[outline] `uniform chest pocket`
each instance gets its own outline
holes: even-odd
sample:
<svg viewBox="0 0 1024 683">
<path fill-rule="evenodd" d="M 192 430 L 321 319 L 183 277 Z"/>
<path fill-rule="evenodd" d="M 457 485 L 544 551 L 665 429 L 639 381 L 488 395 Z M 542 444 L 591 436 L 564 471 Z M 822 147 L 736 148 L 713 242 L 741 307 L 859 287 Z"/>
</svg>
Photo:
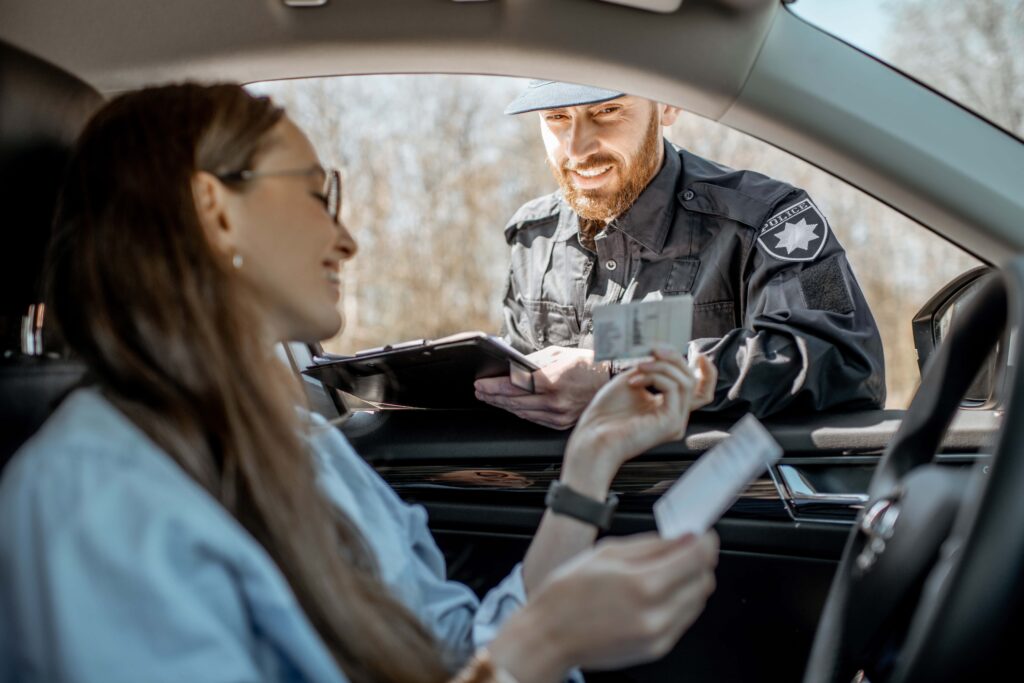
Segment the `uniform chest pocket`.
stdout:
<svg viewBox="0 0 1024 683">
<path fill-rule="evenodd" d="M 665 294 L 685 294 L 691 292 L 700 266 L 700 259 L 695 257 L 684 257 L 673 260 L 671 269 L 664 288 Z"/>
<path fill-rule="evenodd" d="M 694 305 L 693 331 L 692 338 L 720 338 L 739 326 L 736 320 L 734 301 L 722 301 Z"/>
<path fill-rule="evenodd" d="M 558 304 L 546 301 L 525 301 L 524 306 L 534 338 L 540 348 L 553 345 L 566 346 L 577 346 L 580 336 L 580 326 L 576 311 L 573 306 Z"/>
</svg>

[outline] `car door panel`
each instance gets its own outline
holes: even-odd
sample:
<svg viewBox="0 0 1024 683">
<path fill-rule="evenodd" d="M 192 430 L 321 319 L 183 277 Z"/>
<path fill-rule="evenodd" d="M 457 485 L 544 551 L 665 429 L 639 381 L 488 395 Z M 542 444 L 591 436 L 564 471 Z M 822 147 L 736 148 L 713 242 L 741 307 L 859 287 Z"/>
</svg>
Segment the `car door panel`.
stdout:
<svg viewBox="0 0 1024 683">
<path fill-rule="evenodd" d="M 590 681 L 650 681 L 674 679 L 685 673 L 687 681 L 798 680 L 802 674 L 821 608 L 875 463 L 899 423 L 899 410 L 771 419 L 764 422 L 786 453 L 778 465 L 748 487 L 715 527 L 722 541 L 716 589 L 701 617 L 668 656 L 654 663 L 617 672 L 587 674 Z M 532 425 L 497 410 L 472 411 L 388 411 L 355 414 L 342 429 L 351 442 L 405 500 L 426 506 L 432 530 L 448 561 L 450 578 L 464 582 L 480 594 L 498 583 L 523 557 L 543 514 L 545 489 L 556 476 L 568 434 Z M 661 446 L 624 465 L 612 486 L 621 499 L 610 534 L 626 534 L 656 530 L 651 505 L 706 450 L 725 438 L 734 418 L 706 420 L 695 419 L 684 442 Z M 986 439 L 998 424 L 998 415 L 990 411 L 965 411 L 949 433 L 944 461 L 955 467 L 968 466 L 981 457 Z"/>
</svg>

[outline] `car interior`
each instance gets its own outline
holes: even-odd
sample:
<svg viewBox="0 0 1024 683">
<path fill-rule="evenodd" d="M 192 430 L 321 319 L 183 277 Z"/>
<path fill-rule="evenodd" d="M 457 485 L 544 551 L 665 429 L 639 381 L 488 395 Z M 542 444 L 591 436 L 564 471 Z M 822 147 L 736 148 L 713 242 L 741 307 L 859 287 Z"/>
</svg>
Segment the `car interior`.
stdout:
<svg viewBox="0 0 1024 683">
<path fill-rule="evenodd" d="M 70 388 L 87 379 L 83 366 L 65 355 L 45 319 L 43 260 L 62 168 L 75 136 L 104 98 L 144 84 L 190 79 L 244 82 L 328 75 L 387 73 L 472 73 L 534 77 L 599 85 L 678 105 L 780 147 L 851 183 L 988 263 L 938 291 L 912 323 L 925 379 L 909 409 L 777 416 L 764 422 L 786 455 L 742 495 L 715 527 L 723 543 L 716 589 L 704 613 L 669 655 L 652 664 L 586 676 L 595 681 L 849 681 L 977 680 L 1014 660 L 1007 636 L 1018 626 L 1024 559 L 1023 465 L 1009 453 L 1023 436 L 1012 402 L 1017 386 L 1017 329 L 1024 306 L 1024 265 L 1014 257 L 1024 249 L 1024 142 L 893 68 L 803 21 L 776 0 L 686 0 L 668 13 L 643 8 L 667 4 L 636 0 L 633 7 L 602 0 L 261 0 L 180 1 L 109 0 L 53 6 L 0 0 L 0 183 L 5 199 L 0 298 L 0 468 L 38 427 Z M 335 421 L 353 445 L 406 500 L 424 504 L 453 578 L 485 592 L 521 560 L 544 511 L 544 493 L 557 472 L 567 436 L 493 409 L 447 411 L 353 410 L 337 392 L 303 376 L 313 408 Z M 611 534 L 654 530 L 653 503 L 702 453 L 725 438 L 736 416 L 696 416 L 685 439 L 659 447 L 624 466 L 613 487 L 621 498 Z M 293 343 L 281 351 L 297 373 L 311 364 L 318 348 Z"/>
</svg>

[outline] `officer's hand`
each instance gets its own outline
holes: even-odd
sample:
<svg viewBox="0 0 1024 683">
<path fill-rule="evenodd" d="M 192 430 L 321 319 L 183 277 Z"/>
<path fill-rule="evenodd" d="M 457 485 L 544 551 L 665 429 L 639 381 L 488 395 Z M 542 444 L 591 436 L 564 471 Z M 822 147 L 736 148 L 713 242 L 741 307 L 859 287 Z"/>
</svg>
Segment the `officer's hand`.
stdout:
<svg viewBox="0 0 1024 683">
<path fill-rule="evenodd" d="M 698 384 L 693 397 L 690 412 L 697 411 L 713 402 L 718 382 L 718 369 L 707 355 L 691 351 L 689 358 L 691 367 L 696 369 L 698 378 Z"/>
<path fill-rule="evenodd" d="M 606 363 L 594 363 L 592 350 L 561 347 L 549 347 L 527 356 L 542 368 L 533 373 L 535 392 L 532 394 L 513 385 L 508 378 L 493 378 L 477 380 L 475 384 L 476 396 L 479 400 L 508 411 L 524 419 L 556 429 L 566 429 L 572 427 L 595 394 L 609 379 L 609 373 Z"/>
</svg>

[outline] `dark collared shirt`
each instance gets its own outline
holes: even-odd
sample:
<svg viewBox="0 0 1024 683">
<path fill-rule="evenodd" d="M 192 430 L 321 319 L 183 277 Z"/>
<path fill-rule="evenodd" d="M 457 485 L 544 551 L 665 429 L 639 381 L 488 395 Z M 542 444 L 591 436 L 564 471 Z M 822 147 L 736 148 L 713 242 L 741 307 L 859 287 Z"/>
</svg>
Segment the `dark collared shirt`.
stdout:
<svg viewBox="0 0 1024 683">
<path fill-rule="evenodd" d="M 881 407 L 885 396 L 883 352 L 878 330 L 841 247 L 825 218 L 804 191 L 751 171 L 736 171 L 676 148 L 666 141 L 664 164 L 631 208 L 595 236 L 593 251 L 581 244 L 578 218 L 558 192 L 533 200 L 519 209 L 506 227 L 506 238 L 512 247 L 510 274 L 504 299 L 503 335 L 515 348 L 528 353 L 553 345 L 593 348 L 592 308 L 603 304 L 656 299 L 677 294 L 692 294 L 695 305 L 691 348 L 710 354 L 720 371 L 715 401 L 705 410 L 750 410 L 761 417 L 784 409 L 819 410 L 834 407 Z"/>
</svg>

